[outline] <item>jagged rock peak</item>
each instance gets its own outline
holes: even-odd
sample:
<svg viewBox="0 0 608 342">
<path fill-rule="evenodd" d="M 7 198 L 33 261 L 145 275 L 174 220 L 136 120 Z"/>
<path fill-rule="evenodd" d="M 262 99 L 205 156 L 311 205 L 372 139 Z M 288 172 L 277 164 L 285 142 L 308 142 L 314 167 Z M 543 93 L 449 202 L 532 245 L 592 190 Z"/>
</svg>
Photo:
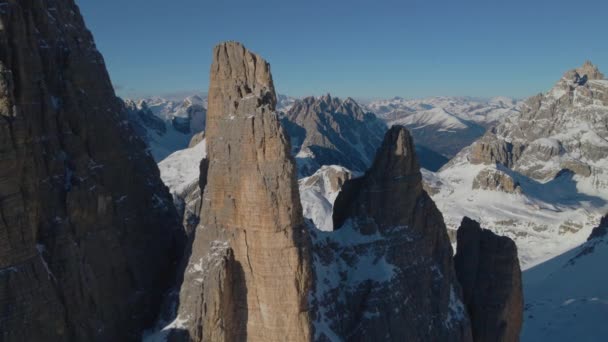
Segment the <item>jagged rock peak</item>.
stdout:
<svg viewBox="0 0 608 342">
<path fill-rule="evenodd" d="M 299 174 L 305 177 L 313 174 L 323 165 L 340 165 L 357 172 L 363 172 L 371 165 L 374 154 L 381 142 L 386 129 L 386 124 L 380 120 L 373 114 L 368 112 L 351 98 L 345 100 L 327 95 L 320 97 L 309 97 L 295 101 L 291 108 L 285 113 L 282 119 L 292 141 L 293 153 L 297 158 Z"/>
<path fill-rule="evenodd" d="M 600 80 L 604 79 L 604 74 L 600 72 L 600 71 L 597 66 L 596 66 L 589 61 L 585 61 L 585 63 L 580 67 L 574 70 L 579 74 L 581 78 L 586 76 L 590 80 Z"/>
<path fill-rule="evenodd" d="M 328 94 L 318 97 L 312 96 L 306 97 L 295 102 L 294 106 L 300 106 L 295 109 L 292 106 L 291 112 L 297 112 L 304 105 L 309 106 L 313 106 L 319 110 L 349 113 L 365 114 L 366 111 L 353 99 L 350 96 L 343 100 L 328 93 Z"/>
<path fill-rule="evenodd" d="M 417 158 L 415 152 L 413 140 L 408 130 L 402 126 L 393 126 L 388 130 L 372 165 L 364 177 L 371 187 L 384 190 L 390 186 L 395 186 L 394 191 L 377 191 L 373 190 L 365 193 L 366 211 L 365 215 L 373 216 L 377 222 L 386 222 L 390 225 L 394 223 L 396 218 L 403 217 L 401 205 L 405 202 L 410 203 L 423 193 L 422 178 Z M 361 189 L 353 183 L 346 183 L 342 194 L 336 199 L 334 214 L 334 227 L 339 228 L 348 217 L 359 211 L 359 207 L 348 208 L 352 203 L 352 197 Z"/>
<path fill-rule="evenodd" d="M 277 100 L 269 63 L 258 55 L 246 49 L 240 42 L 224 42 L 214 48 L 214 59 L 211 68 L 211 76 L 208 100 L 208 122 L 215 122 L 215 118 L 236 115 L 240 100 L 249 98 L 254 99 L 259 99 L 268 106 L 268 110 L 275 111 Z"/>
<path fill-rule="evenodd" d="M 196 230 L 191 253 L 180 295 L 179 320 L 183 320 L 193 341 L 310 341 L 311 329 L 307 298 L 311 284 L 309 253 L 309 239 L 304 223 L 297 185 L 295 165 L 290 153 L 289 141 L 284 132 L 275 109 L 276 97 L 269 64 L 259 56 L 248 51 L 239 43 L 229 42 L 218 45 L 214 50 L 209 93 L 208 124 L 206 131 L 208 158 L 200 223 Z"/>
<path fill-rule="evenodd" d="M 455 257 L 456 274 L 463 290 L 464 301 L 471 319 L 471 324 L 474 342 L 509 341 L 518 341 L 523 321 L 523 297 L 520 268 L 517 253 L 517 248 L 514 242 L 506 237 L 499 236 L 488 230 L 482 229 L 476 221 L 464 217 L 457 234 L 457 253 Z"/>
<path fill-rule="evenodd" d="M 352 340 L 354 331 L 365 340 L 414 341 L 471 341 L 469 321 L 461 300 L 461 292 L 454 270 L 451 246 L 441 214 L 422 187 L 421 176 L 411 136 L 403 126 L 393 126 L 386 134 L 372 166 L 363 177 L 347 181 L 337 199 L 334 209 L 334 232 L 313 231 L 316 286 L 312 296 L 312 307 L 317 307 L 315 340 L 328 340 L 328 336 L 338 336 L 337 340 Z"/>
</svg>

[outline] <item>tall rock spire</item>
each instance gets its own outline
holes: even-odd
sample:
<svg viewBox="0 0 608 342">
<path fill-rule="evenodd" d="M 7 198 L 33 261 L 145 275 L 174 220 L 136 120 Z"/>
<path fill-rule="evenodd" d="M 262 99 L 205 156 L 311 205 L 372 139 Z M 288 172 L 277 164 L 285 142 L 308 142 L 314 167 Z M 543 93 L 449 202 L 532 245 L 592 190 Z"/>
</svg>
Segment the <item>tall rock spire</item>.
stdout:
<svg viewBox="0 0 608 342">
<path fill-rule="evenodd" d="M 468 317 L 462 301 L 461 291 L 454 271 L 451 246 L 441 214 L 422 187 L 422 179 L 411 136 L 405 128 L 394 125 L 386 134 L 372 166 L 363 177 L 347 181 L 336 201 L 334 209 L 334 232 L 313 231 L 315 283 L 311 304 L 315 311 L 315 340 L 347 340 L 352 341 L 375 340 L 404 341 L 470 341 L 471 335 Z"/>
<path fill-rule="evenodd" d="M 216 46 L 211 71 L 207 125 L 208 158 L 209 163 L 201 213 L 201 223 L 198 227 L 180 296 L 179 320 L 185 320 L 191 337 L 195 340 L 308 341 L 311 335 L 307 299 L 311 281 L 307 231 L 304 224 L 296 179 L 296 172 L 288 140 L 275 112 L 276 98 L 269 64 L 259 56 L 248 51 L 240 43 L 228 42 Z"/>
<path fill-rule="evenodd" d="M 161 296 L 173 278 L 172 274 L 183 233 L 166 187 L 162 184 L 157 167 L 129 126 L 121 102 L 116 98 L 102 58 L 73 0 L 5 0 L 0 3 L 0 309 L 0 341 L 129 341 L 139 339 L 141 331 L 154 320 Z"/>
</svg>

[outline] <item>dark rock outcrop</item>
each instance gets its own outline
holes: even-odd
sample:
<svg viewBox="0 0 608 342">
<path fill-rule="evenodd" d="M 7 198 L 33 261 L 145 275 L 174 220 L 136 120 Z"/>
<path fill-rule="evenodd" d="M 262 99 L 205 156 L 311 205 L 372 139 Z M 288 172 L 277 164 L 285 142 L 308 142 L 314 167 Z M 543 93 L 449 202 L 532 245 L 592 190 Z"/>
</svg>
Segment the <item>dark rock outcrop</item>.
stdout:
<svg viewBox="0 0 608 342">
<path fill-rule="evenodd" d="M 160 180 L 158 168 L 128 123 L 123 104 L 116 98 L 102 58 L 73 0 L 7 0 L 0 4 L 0 341 L 137 341 L 144 327 L 153 322 L 163 294 L 173 277 L 174 263 L 181 248 L 183 232 L 167 190 Z"/>
<path fill-rule="evenodd" d="M 201 222 L 195 233 L 195 238 L 181 291 L 177 320 L 183 323 L 193 341 L 310 341 L 311 327 L 307 304 L 307 297 L 311 284 L 308 234 L 304 224 L 296 179 L 295 164 L 290 154 L 290 145 L 275 111 L 276 97 L 269 64 L 259 56 L 248 51 L 239 43 L 229 42 L 218 45 L 214 50 L 214 60 L 211 69 L 206 136 L 208 149 L 208 166 L 201 213 Z"/>
<path fill-rule="evenodd" d="M 587 241 L 591 241 L 595 239 L 600 239 L 606 236 L 608 236 L 608 216 L 604 216 L 601 220 L 599 226 L 593 229 L 592 232 L 588 238 Z"/>
<path fill-rule="evenodd" d="M 511 239 L 499 236 L 488 230 L 482 229 L 477 222 L 465 217 L 457 233 L 457 253 L 455 257 L 456 273 L 462 287 L 465 305 L 470 316 L 474 342 L 497 341 L 518 341 L 523 321 L 523 298 L 520 268 L 517 253 L 517 247 Z"/>
<path fill-rule="evenodd" d="M 461 300 L 461 291 L 455 275 L 452 257 L 452 250 L 442 216 L 422 187 L 422 179 L 411 136 L 404 127 L 395 126 L 388 131 L 372 166 L 363 177 L 346 182 L 334 205 L 334 232 L 321 232 L 313 228 L 315 285 L 311 303 L 315 310 L 315 340 L 373 341 L 378 340 L 401 341 L 470 341 L 469 320 Z"/>
<path fill-rule="evenodd" d="M 338 165 L 343 166 L 352 171 L 364 172 L 371 164 L 376 150 L 379 146 L 386 131 L 386 125 L 373 114 L 365 111 L 357 102 L 350 98 L 344 100 L 328 95 L 319 98 L 311 97 L 296 101 L 288 112 L 284 115 L 282 122 L 290 137 L 300 176 L 309 176 L 316 172 L 322 165 Z"/>
</svg>

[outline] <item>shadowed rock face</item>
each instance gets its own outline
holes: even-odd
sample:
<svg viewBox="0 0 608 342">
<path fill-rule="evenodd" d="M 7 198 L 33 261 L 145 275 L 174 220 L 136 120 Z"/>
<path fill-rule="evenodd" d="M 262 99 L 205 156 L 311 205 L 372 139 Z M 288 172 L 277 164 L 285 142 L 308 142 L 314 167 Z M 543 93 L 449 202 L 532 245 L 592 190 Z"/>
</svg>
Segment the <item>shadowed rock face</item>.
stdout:
<svg viewBox="0 0 608 342">
<path fill-rule="evenodd" d="M 452 250 L 441 214 L 422 187 L 422 179 L 411 136 L 404 127 L 394 126 L 387 133 L 371 168 L 363 177 L 346 182 L 334 205 L 334 232 L 323 232 L 313 229 L 315 285 L 311 303 L 315 310 L 315 340 L 375 341 L 379 340 L 402 341 L 470 341 L 469 321 L 461 300 L 460 287 L 455 276 L 452 258 Z"/>
<path fill-rule="evenodd" d="M 194 341 L 308 341 L 311 337 L 307 300 L 310 284 L 309 239 L 304 225 L 293 160 L 290 156 L 290 145 L 275 112 L 276 96 L 268 63 L 239 44 L 229 42 L 218 45 L 214 51 L 214 61 L 212 65 L 206 135 L 208 147 L 208 169 L 206 186 L 204 191 L 200 224 L 196 231 L 190 259 L 181 292 L 178 319 L 183 320 Z"/>
<path fill-rule="evenodd" d="M 464 301 L 470 316 L 474 341 L 518 341 L 523 321 L 523 298 L 520 268 L 515 244 L 511 239 L 497 235 L 488 230 L 482 229 L 477 222 L 465 217 L 457 233 L 457 253 L 455 257 L 456 272 L 463 289 Z"/>
<path fill-rule="evenodd" d="M 603 237 L 607 235 L 608 233 L 608 216 L 604 216 L 601 220 L 601 221 L 598 227 L 594 228 L 587 241 L 590 241 L 594 239 L 598 239 Z"/>
<path fill-rule="evenodd" d="M 380 144 L 387 126 L 373 114 L 366 111 L 350 97 L 344 100 L 328 95 L 316 98 L 309 97 L 296 101 L 291 108 L 285 115 L 282 121 L 290 137 L 300 176 L 305 177 L 313 174 L 324 165 L 341 165 L 352 171 L 363 172 L 371 165 L 376 150 Z"/>
<path fill-rule="evenodd" d="M 139 340 L 141 331 L 155 318 L 162 294 L 172 279 L 172 272 L 183 233 L 169 194 L 160 180 L 157 167 L 126 122 L 127 117 L 115 95 L 103 60 L 73 0 L 9 0 L 0 3 L 0 309 L 0 341 L 120 341 Z"/>
</svg>

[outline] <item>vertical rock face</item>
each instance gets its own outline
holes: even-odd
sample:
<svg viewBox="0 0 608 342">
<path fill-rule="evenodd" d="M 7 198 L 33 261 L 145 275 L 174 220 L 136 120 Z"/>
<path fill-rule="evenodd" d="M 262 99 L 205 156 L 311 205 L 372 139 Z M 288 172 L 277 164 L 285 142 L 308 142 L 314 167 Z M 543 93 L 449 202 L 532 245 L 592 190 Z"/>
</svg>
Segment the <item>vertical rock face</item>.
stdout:
<svg viewBox="0 0 608 342">
<path fill-rule="evenodd" d="M 455 257 L 456 272 L 463 289 L 465 304 L 470 315 L 474 341 L 478 342 L 487 341 L 519 341 L 523 318 L 523 298 L 520 268 L 515 243 L 507 237 L 501 237 L 488 230 L 482 229 L 477 222 L 465 217 L 457 234 L 457 253 Z"/>
<path fill-rule="evenodd" d="M 451 246 L 441 214 L 422 188 L 422 179 L 411 136 L 405 128 L 395 125 L 387 133 L 371 168 L 363 177 L 346 182 L 335 203 L 333 232 L 323 232 L 313 229 L 315 285 L 311 301 L 315 314 L 315 340 L 350 341 L 470 341 L 469 321 L 461 300 L 461 291 L 454 271 Z"/>
<path fill-rule="evenodd" d="M 168 192 L 160 180 L 157 167 L 126 122 L 122 104 L 116 98 L 102 58 L 85 26 L 77 7 L 72 0 L 10 0 L 0 2 L 0 308 L 0 341 L 119 341 L 138 340 L 142 329 L 155 318 L 161 296 L 172 277 L 171 272 L 182 232 Z"/>
<path fill-rule="evenodd" d="M 180 306 L 177 319 L 184 322 L 193 340 L 216 341 L 309 341 L 311 336 L 307 300 L 311 281 L 308 244 L 309 240 L 304 223 L 299 197 L 294 163 L 290 155 L 290 145 L 275 112 L 276 98 L 269 64 L 237 43 L 229 42 L 218 45 L 214 51 L 214 61 L 212 65 L 206 135 L 208 147 L 208 169 L 201 214 L 201 223 L 198 227 L 180 296 Z"/>
</svg>

